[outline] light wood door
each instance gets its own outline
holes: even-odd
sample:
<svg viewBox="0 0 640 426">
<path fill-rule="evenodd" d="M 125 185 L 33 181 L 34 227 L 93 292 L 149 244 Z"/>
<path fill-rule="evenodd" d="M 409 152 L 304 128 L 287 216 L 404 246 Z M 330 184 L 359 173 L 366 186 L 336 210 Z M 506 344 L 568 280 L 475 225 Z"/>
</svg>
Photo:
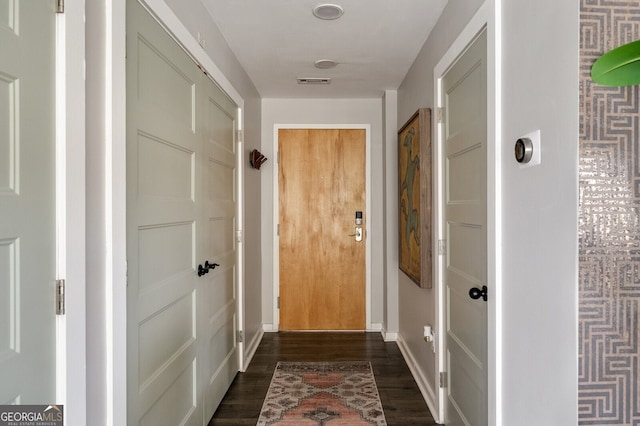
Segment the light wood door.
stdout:
<svg viewBox="0 0 640 426">
<path fill-rule="evenodd" d="M 236 143 L 235 136 L 237 108 L 197 66 L 162 27 L 135 1 L 127 1 L 127 206 L 128 310 L 128 425 L 202 425 L 208 422 L 238 370 L 239 361 L 236 340 L 237 320 L 237 299 L 235 230 L 236 220 Z M 203 274 L 197 271 L 207 263 L 220 265 Z"/>
<path fill-rule="evenodd" d="M 280 311 L 279 328 L 284 330 L 365 330 L 366 313 L 365 298 L 365 221 L 365 163 L 366 135 L 364 129 L 280 129 L 278 133 L 279 155 L 279 248 Z M 355 211 L 363 212 L 362 241 L 355 241 Z"/>
<path fill-rule="evenodd" d="M 54 2 L 35 0 L 7 0 L 0 3 L 0 116 L 0 404 L 52 404 L 56 402 L 56 374 L 55 281 L 56 277 L 55 196 L 54 48 L 55 32 Z"/>
<path fill-rule="evenodd" d="M 487 303 L 483 298 L 471 299 L 470 289 L 480 290 L 487 285 L 487 196 L 486 181 L 487 177 L 486 84 L 486 33 L 483 33 L 446 74 L 443 80 L 443 91 L 445 95 L 445 139 L 444 143 L 445 167 L 445 195 L 446 263 L 445 277 L 446 341 L 446 366 L 448 379 L 446 385 L 446 425 L 451 426 L 487 426 Z"/>
</svg>

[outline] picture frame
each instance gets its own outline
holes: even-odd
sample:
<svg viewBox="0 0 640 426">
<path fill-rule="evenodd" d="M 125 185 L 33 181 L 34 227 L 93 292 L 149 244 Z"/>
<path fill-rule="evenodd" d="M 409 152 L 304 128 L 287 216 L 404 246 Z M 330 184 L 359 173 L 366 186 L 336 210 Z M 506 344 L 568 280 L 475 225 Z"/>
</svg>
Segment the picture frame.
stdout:
<svg viewBox="0 0 640 426">
<path fill-rule="evenodd" d="M 399 262 L 399 269 L 421 288 L 432 288 L 432 179 L 431 112 L 430 108 L 419 108 L 398 131 L 398 202 Z"/>
</svg>

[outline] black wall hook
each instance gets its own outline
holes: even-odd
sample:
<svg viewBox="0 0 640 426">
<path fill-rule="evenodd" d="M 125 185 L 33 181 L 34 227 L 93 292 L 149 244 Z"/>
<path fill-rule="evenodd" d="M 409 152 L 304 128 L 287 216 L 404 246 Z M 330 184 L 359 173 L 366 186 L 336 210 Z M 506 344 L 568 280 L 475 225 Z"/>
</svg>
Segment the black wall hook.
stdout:
<svg viewBox="0 0 640 426">
<path fill-rule="evenodd" d="M 259 170 L 262 164 L 267 161 L 267 157 L 266 157 L 261 153 L 257 150 L 255 149 L 250 152 L 249 156 L 249 160 L 252 167 Z"/>
</svg>

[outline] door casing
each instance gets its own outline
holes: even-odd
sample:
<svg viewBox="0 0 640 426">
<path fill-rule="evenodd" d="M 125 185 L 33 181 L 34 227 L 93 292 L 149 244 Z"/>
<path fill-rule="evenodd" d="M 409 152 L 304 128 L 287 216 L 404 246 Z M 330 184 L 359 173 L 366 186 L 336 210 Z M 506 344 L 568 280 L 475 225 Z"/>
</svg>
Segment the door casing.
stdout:
<svg viewBox="0 0 640 426">
<path fill-rule="evenodd" d="M 85 2 L 80 0 L 67 0 L 65 13 L 56 15 L 55 67 L 56 129 L 56 185 L 57 271 L 58 277 L 66 279 L 66 314 L 57 318 L 56 389 L 57 403 L 64 404 L 65 424 L 83 424 L 87 418 L 87 368 L 76 368 L 86 365 L 87 342 L 86 331 L 86 235 L 86 193 L 85 120 L 76 119 L 85 116 Z"/>
<path fill-rule="evenodd" d="M 365 148 L 366 152 L 365 169 L 365 176 L 366 182 L 365 186 L 366 198 L 364 217 L 370 218 L 371 206 L 371 128 L 369 124 L 275 124 L 273 136 L 274 145 L 273 152 L 277 153 L 278 149 L 278 131 L 281 129 L 365 129 Z M 278 306 L 279 288 L 279 239 L 277 234 L 279 215 L 279 196 L 277 188 L 279 187 L 278 167 L 273 167 L 273 186 L 274 190 L 273 215 L 274 220 L 273 227 L 275 237 L 273 247 L 273 331 L 279 330 L 279 310 Z M 366 317 L 365 324 L 366 330 L 372 330 L 371 315 L 371 237 L 365 238 L 365 247 L 366 251 L 365 260 L 365 295 Z M 365 220 L 365 235 L 370 236 L 371 220 Z"/>
<path fill-rule="evenodd" d="M 500 245 L 501 165 L 500 112 L 500 27 L 495 23 L 499 22 L 499 8 L 495 1 L 487 0 L 478 10 L 434 68 L 434 104 L 438 109 L 443 106 L 442 78 L 456 61 L 466 50 L 483 30 L 487 31 L 487 211 L 487 282 L 491 284 L 492 290 L 487 303 L 487 349 L 488 371 L 488 425 L 503 426 L 500 411 L 502 402 L 501 385 L 501 340 L 502 318 L 500 314 L 502 281 L 500 269 L 501 250 Z M 436 306 L 436 371 L 432 394 L 435 399 L 428 404 L 432 408 L 437 408 L 434 413 L 435 421 L 444 422 L 446 396 L 445 389 L 437 386 L 438 374 L 445 371 L 446 363 L 444 342 L 446 334 L 445 325 L 445 297 L 444 276 L 445 266 L 441 255 L 435 261 L 434 275 Z M 435 125 L 434 164 L 434 185 L 433 189 L 435 206 L 434 241 L 445 239 L 444 226 L 444 166 L 441 161 L 444 140 L 443 123 L 437 121 Z"/>
</svg>

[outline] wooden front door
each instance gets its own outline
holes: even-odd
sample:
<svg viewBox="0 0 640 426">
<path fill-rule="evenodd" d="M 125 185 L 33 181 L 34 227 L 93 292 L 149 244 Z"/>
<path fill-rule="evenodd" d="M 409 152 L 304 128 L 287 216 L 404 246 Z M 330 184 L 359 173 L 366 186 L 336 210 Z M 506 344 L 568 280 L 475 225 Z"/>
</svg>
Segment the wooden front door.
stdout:
<svg viewBox="0 0 640 426">
<path fill-rule="evenodd" d="M 280 129 L 278 134 L 279 152 L 279 227 L 280 330 L 364 330 L 366 318 L 365 295 L 365 222 L 365 163 L 366 135 L 364 129 Z M 356 211 L 362 212 L 362 225 L 355 224 Z M 362 228 L 362 238 L 357 242 L 356 226 Z"/>
</svg>

